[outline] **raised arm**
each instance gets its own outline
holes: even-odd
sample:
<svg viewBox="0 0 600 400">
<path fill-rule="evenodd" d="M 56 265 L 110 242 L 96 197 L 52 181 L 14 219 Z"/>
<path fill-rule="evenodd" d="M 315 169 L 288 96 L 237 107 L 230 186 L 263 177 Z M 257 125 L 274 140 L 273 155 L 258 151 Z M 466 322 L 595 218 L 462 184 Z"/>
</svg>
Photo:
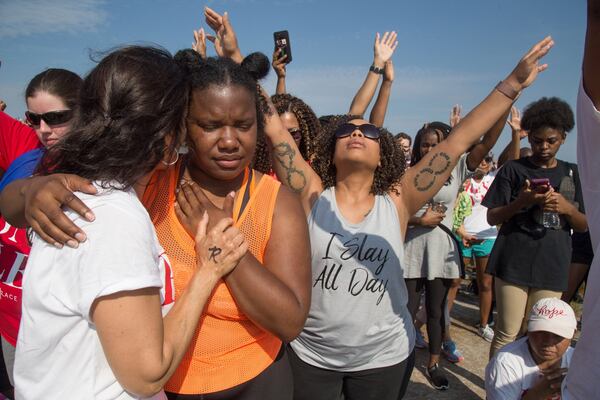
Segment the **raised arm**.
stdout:
<svg viewBox="0 0 600 400">
<path fill-rule="evenodd" d="M 379 127 L 383 127 L 390 97 L 392 84 L 394 79 L 394 70 L 391 58 L 385 65 L 383 80 L 375 103 L 371 111 L 369 121 L 373 124 Z"/>
<path fill-rule="evenodd" d="M 374 57 L 373 62 L 362 85 L 359 89 L 352 101 L 348 114 L 351 115 L 363 116 L 365 113 L 375 93 L 380 76 L 383 72 L 385 67 L 385 63 L 389 60 L 398 44 L 396 31 L 386 32 L 381 38 L 377 32 L 374 47 Z"/>
<path fill-rule="evenodd" d="M 198 53 L 204 61 L 207 57 L 206 50 L 206 35 L 203 27 L 198 30 L 194 30 L 193 33 L 194 37 L 194 41 L 192 45 L 192 49 Z"/>
<path fill-rule="evenodd" d="M 280 181 L 287 187 L 294 192 L 300 195 L 301 204 L 307 217 L 314 203 L 323 190 L 322 182 L 320 178 L 308 163 L 303 158 L 293 138 L 287 129 L 283 125 L 275 108 L 264 90 L 263 91 L 263 96 L 268 99 L 268 103 L 270 108 L 270 115 L 266 115 L 266 121 L 264 130 L 269 140 L 272 160 L 272 167 Z"/>
<path fill-rule="evenodd" d="M 514 106 L 512 106 L 509 118 L 507 122 L 511 128 L 511 140 L 498 157 L 498 167 L 502 166 L 506 162 L 510 160 L 520 159 L 520 141 L 527 136 L 527 132 L 521 129 L 520 120 L 520 111 Z"/>
<path fill-rule="evenodd" d="M 597 73 L 600 71 L 600 0 L 588 0 L 587 27 L 583 63 L 583 84 L 586 92 L 594 104 L 596 109 L 600 109 L 600 74 Z"/>
<path fill-rule="evenodd" d="M 222 16 L 208 7 L 205 7 L 204 12 L 206 23 L 214 30 L 214 35 L 206 35 L 206 38 L 213 43 L 218 56 L 230 58 L 237 63 L 241 63 L 244 58 L 239 48 L 237 37 L 233 28 L 230 22 L 228 13 L 226 11 Z"/>
<path fill-rule="evenodd" d="M 286 63 L 287 55 L 280 56 L 283 49 L 279 48 L 274 50 L 272 61 L 272 66 L 276 73 L 277 77 L 276 94 L 286 94 Z"/>
<path fill-rule="evenodd" d="M 219 280 L 228 274 L 237 266 L 240 259 L 247 251 L 248 245 L 240 231 L 233 226 L 233 220 L 229 218 L 221 219 L 207 235 L 208 217 L 205 213 L 196 236 L 197 267 L 186 289 L 163 319 L 162 315 L 158 288 L 150 288 L 116 293 L 96 299 L 90 310 L 90 316 L 96 327 L 102 347 L 110 366 L 121 385 L 130 392 L 143 397 L 149 397 L 160 391 L 177 368 L 187 349 L 196 329 L 205 304 Z M 219 257 L 210 257 L 210 248 L 220 248 Z"/>
<path fill-rule="evenodd" d="M 549 50 L 553 44 L 552 38 L 547 37 L 535 45 L 519 62 L 515 68 L 502 83 L 497 86 L 485 99 L 460 121 L 448 138 L 439 144 L 422 159 L 419 163 L 407 170 L 401 181 L 401 200 L 405 209 L 404 222 L 438 192 L 450 175 L 460 156 L 486 132 L 488 132 L 509 109 L 520 91 L 529 86 L 536 78 L 539 72 L 547 68 L 546 64 L 537 63 Z"/>
</svg>

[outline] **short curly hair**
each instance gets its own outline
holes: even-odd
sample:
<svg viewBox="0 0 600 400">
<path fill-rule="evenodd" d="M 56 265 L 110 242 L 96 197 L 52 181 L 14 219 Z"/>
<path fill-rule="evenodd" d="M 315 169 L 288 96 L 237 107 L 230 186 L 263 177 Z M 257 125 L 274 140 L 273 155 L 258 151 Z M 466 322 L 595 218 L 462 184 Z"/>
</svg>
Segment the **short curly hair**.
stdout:
<svg viewBox="0 0 600 400">
<path fill-rule="evenodd" d="M 297 119 L 301 133 L 301 140 L 298 147 L 302 156 L 305 160 L 312 160 L 314 152 L 314 143 L 315 139 L 319 134 L 321 129 L 321 125 L 313 110 L 301 99 L 287 93 L 285 94 L 277 94 L 271 97 L 271 99 L 279 115 L 289 112 L 293 114 Z"/>
<path fill-rule="evenodd" d="M 380 148 L 380 164 L 375 171 L 371 193 L 375 195 L 381 195 L 390 191 L 398 193 L 397 187 L 405 171 L 405 161 L 404 154 L 399 144 L 390 132 L 383 128 L 379 128 L 380 132 L 379 142 Z M 316 146 L 315 157 L 312 166 L 316 173 L 320 176 L 323 186 L 325 189 L 336 185 L 336 168 L 333 162 L 336 143 L 335 131 L 343 124 L 356 119 L 361 119 L 361 116 L 346 115 L 332 117 L 317 139 Z"/>
<path fill-rule="evenodd" d="M 526 131 L 532 133 L 545 128 L 550 128 L 558 130 L 565 136 L 567 132 L 573 129 L 574 125 L 574 116 L 571 107 L 562 99 L 555 97 L 548 98 L 543 96 L 542 98 L 528 105 L 524 110 L 521 122 L 521 128 Z"/>
</svg>

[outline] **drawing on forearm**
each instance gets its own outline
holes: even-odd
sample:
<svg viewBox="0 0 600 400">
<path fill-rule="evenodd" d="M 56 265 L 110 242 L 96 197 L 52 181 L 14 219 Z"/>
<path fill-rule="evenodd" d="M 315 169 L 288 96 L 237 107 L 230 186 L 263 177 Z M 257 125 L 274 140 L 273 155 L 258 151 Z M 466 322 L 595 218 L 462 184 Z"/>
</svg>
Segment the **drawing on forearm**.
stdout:
<svg viewBox="0 0 600 400">
<path fill-rule="evenodd" d="M 293 164 L 293 160 L 296 152 L 287 142 L 282 142 L 274 146 L 273 150 L 275 158 L 284 170 L 286 174 L 285 179 L 288 187 L 297 193 L 301 192 L 306 186 L 306 178 L 303 172 L 295 168 Z"/>
</svg>

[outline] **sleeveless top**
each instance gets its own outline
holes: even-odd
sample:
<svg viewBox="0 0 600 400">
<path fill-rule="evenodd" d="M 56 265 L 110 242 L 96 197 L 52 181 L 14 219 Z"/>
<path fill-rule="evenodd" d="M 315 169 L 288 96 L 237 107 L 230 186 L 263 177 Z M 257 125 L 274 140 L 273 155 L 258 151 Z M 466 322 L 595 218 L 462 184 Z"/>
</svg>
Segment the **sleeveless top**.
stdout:
<svg viewBox="0 0 600 400">
<path fill-rule="evenodd" d="M 177 370 L 165 386 L 165 391 L 183 394 L 200 394 L 218 392 L 251 380 L 273 363 L 283 343 L 277 337 L 257 326 L 240 310 L 226 284 L 221 280 L 214 289 L 201 316 L 193 339 Z M 164 171 L 156 172 L 143 198 L 156 229 L 159 240 L 171 261 L 177 298 L 183 293 L 196 267 L 196 258 L 194 242 L 179 222 L 173 208 L 180 166 Z M 273 213 L 280 183 L 264 174 L 258 183 L 253 179 L 246 179 L 234 206 L 234 219 L 249 245 L 249 250 L 259 262 L 263 262 L 265 249 L 270 236 Z M 239 215 L 244 192 L 249 193 L 246 206 Z"/>
<path fill-rule="evenodd" d="M 408 358 L 413 349 L 415 333 L 411 317 L 407 307 L 407 291 L 403 277 L 403 243 L 396 206 L 387 194 L 376 196 L 374 207 L 360 223 L 352 224 L 346 221 L 337 207 L 334 188 L 328 188 L 320 195 L 312 209 L 308 219 L 312 261 L 312 300 L 308 318 L 303 331 L 291 345 L 296 354 L 306 363 L 325 369 L 340 371 L 357 371 L 394 365 Z"/>
</svg>

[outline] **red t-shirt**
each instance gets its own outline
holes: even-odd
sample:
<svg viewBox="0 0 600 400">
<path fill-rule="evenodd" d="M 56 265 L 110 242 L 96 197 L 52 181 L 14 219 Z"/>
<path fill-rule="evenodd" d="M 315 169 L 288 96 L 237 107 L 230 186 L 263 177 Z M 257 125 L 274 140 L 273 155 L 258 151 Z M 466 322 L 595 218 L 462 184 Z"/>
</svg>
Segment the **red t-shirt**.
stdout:
<svg viewBox="0 0 600 400">
<path fill-rule="evenodd" d="M 11 345 L 16 345 L 17 334 L 20 322 L 21 312 L 22 278 L 30 248 L 27 241 L 25 229 L 18 229 L 11 226 L 0 215 L 0 333 Z M 38 148 L 40 144 L 37 135 L 33 129 L 0 111 L 0 168 L 5 171 L 14 159 L 26 152 Z"/>
</svg>

